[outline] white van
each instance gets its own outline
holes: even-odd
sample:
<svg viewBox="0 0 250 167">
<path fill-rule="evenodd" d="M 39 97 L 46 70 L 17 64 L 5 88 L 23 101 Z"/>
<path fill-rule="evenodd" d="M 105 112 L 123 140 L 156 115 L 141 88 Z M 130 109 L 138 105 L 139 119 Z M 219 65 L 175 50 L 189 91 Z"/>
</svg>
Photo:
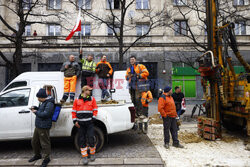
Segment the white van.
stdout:
<svg viewBox="0 0 250 167">
<path fill-rule="evenodd" d="M 10 140 L 31 139 L 32 137 L 35 126 L 35 115 L 28 109 L 32 106 L 38 106 L 39 104 L 36 95 L 39 89 L 45 85 L 51 85 L 54 87 L 53 92 L 57 103 L 62 98 L 63 94 L 63 72 L 28 72 L 21 74 L 17 77 L 2 90 L 0 94 L 0 141 Z M 97 151 L 100 151 L 104 144 L 105 139 L 107 139 L 108 134 L 129 130 L 133 128 L 135 120 L 135 112 L 130 97 L 125 76 L 126 71 L 116 71 L 114 73 L 112 90 L 112 99 L 118 101 L 118 104 L 98 104 L 98 112 L 97 119 L 95 122 L 95 135 L 97 147 Z M 78 142 L 78 134 L 77 129 L 73 124 L 71 114 L 72 106 L 63 106 L 59 118 L 57 122 L 52 124 L 51 137 L 69 137 L 71 136 L 75 138 L 74 140 L 76 148 L 79 149 Z M 96 77 L 94 84 L 93 95 L 97 101 L 100 101 L 101 91 L 98 86 L 98 78 Z M 76 97 L 78 97 L 81 91 L 79 80 L 76 87 Z"/>
</svg>

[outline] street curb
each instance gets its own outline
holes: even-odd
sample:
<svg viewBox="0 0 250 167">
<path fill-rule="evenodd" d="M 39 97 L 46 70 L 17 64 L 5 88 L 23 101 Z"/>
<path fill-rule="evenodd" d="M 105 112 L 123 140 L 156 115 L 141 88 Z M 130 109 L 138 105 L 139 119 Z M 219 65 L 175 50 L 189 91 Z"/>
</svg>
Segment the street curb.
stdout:
<svg viewBox="0 0 250 167">
<path fill-rule="evenodd" d="M 164 163 L 161 158 L 113 158 L 95 158 L 97 159 L 93 162 L 89 162 L 89 166 L 136 166 L 164 166 Z M 0 166 L 40 166 L 42 162 L 42 160 L 38 160 L 34 162 L 29 163 L 27 159 L 4 159 L 0 160 Z M 48 166 L 82 166 L 81 158 L 58 158 L 54 159 L 51 159 L 51 161 Z"/>
</svg>

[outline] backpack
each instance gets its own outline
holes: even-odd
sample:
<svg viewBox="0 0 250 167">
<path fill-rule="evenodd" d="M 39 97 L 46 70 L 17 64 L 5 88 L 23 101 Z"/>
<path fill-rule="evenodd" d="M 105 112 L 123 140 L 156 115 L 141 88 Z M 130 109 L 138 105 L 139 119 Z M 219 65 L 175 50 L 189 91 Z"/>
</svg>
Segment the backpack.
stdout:
<svg viewBox="0 0 250 167">
<path fill-rule="evenodd" d="M 62 106 L 59 104 L 54 104 L 54 112 L 52 117 L 52 121 L 54 122 L 57 122 L 59 116 Z"/>
<path fill-rule="evenodd" d="M 54 111 L 52 116 L 52 120 L 53 122 L 57 122 L 59 116 L 62 106 L 59 104 L 55 104 L 53 101 L 54 107 Z M 47 105 L 48 102 L 47 101 L 45 105 Z"/>
</svg>

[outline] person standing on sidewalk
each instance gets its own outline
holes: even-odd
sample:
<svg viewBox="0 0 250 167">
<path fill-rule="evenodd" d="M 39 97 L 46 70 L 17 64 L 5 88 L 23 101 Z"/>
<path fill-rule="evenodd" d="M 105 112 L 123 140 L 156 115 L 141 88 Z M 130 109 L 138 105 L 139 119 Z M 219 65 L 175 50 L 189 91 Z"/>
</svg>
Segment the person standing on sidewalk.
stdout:
<svg viewBox="0 0 250 167">
<path fill-rule="evenodd" d="M 85 86 L 86 85 L 91 86 L 89 87 L 93 87 L 93 80 L 95 73 L 96 68 L 96 64 L 93 60 L 93 54 L 88 54 L 87 59 L 83 58 L 82 57 L 82 50 L 80 50 L 80 56 L 79 54 L 80 61 L 82 64 L 81 81 L 81 87 Z"/>
<path fill-rule="evenodd" d="M 141 114 L 145 117 L 140 121 L 139 122 L 139 130 L 142 130 L 144 134 L 147 134 L 148 126 L 148 104 L 152 102 L 153 98 L 151 91 L 144 91 L 146 92 L 142 92 L 142 96 L 141 101 L 143 107 L 142 108 L 143 113 Z"/>
<path fill-rule="evenodd" d="M 61 68 L 61 72 L 64 72 L 64 94 L 61 100 L 59 101 L 62 103 L 66 102 L 68 98 L 69 95 L 70 97 L 70 102 L 73 103 L 75 94 L 75 91 L 77 79 L 80 75 L 80 67 L 78 63 L 74 61 L 76 60 L 75 59 L 74 55 L 70 55 L 69 57 L 69 61 L 65 62 L 62 66 Z"/>
<path fill-rule="evenodd" d="M 158 101 L 158 113 L 159 111 L 163 119 L 164 133 L 164 147 L 169 150 L 169 146 L 170 138 L 169 132 L 170 130 L 173 142 L 173 146 L 179 148 L 184 148 L 179 142 L 178 138 L 177 121 L 176 119 L 177 115 L 175 104 L 173 99 L 171 95 L 172 95 L 172 88 L 168 86 L 167 85 L 164 89 L 164 92 Z"/>
<path fill-rule="evenodd" d="M 96 70 L 97 75 L 98 73 L 99 79 L 99 87 L 100 87 L 102 91 L 101 100 L 108 100 L 106 99 L 110 98 L 110 96 L 109 92 L 107 90 L 109 82 L 109 80 L 112 74 L 113 74 L 113 70 L 109 62 L 106 61 L 106 55 L 103 55 L 100 62 L 97 63 Z"/>
<path fill-rule="evenodd" d="M 83 164 L 86 165 L 88 164 L 88 145 L 90 148 L 90 156 L 91 154 L 90 160 L 93 161 L 95 160 L 95 150 L 96 148 L 94 138 L 94 126 L 93 122 L 98 112 L 97 106 L 95 98 L 91 96 L 91 92 L 92 88 L 88 86 L 84 86 L 82 89 L 82 92 L 78 99 L 75 100 L 73 106 L 72 113 L 72 117 L 74 125 L 78 128 L 79 137 L 79 141 L 81 152 L 83 159 Z"/>
<path fill-rule="evenodd" d="M 42 158 L 41 153 L 41 147 L 45 154 L 44 159 L 41 166 L 46 167 L 49 162 L 50 162 L 51 146 L 50 137 L 49 138 L 50 129 L 52 125 L 52 118 L 54 110 L 54 98 L 52 97 L 48 97 L 44 88 L 41 88 L 36 95 L 38 99 L 39 102 L 41 102 L 39 108 L 35 106 L 31 107 L 31 111 L 36 115 L 35 124 L 35 128 L 32 140 L 32 147 L 35 155 L 29 160 L 29 162 L 33 162 L 34 161 Z"/>
</svg>

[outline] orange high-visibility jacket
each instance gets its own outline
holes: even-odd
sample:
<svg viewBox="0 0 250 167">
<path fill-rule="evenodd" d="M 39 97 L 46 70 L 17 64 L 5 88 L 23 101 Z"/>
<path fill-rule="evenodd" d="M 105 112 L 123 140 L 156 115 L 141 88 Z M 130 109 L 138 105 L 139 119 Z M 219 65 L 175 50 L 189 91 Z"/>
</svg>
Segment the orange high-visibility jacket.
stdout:
<svg viewBox="0 0 250 167">
<path fill-rule="evenodd" d="M 96 117 L 98 112 L 98 110 L 95 98 L 90 96 L 86 98 L 83 98 L 80 94 L 80 96 L 79 98 L 74 100 L 72 112 L 72 117 L 74 124 L 77 121 L 88 121 L 92 120 L 92 117 Z"/>
<path fill-rule="evenodd" d="M 146 91 L 148 92 L 142 92 L 141 102 L 142 102 L 143 107 L 148 107 L 148 103 L 152 102 L 153 99 L 151 91 Z"/>
<path fill-rule="evenodd" d="M 136 74 L 139 74 L 139 79 L 146 79 L 147 81 L 147 77 L 149 76 L 149 73 L 147 69 L 144 65 L 140 64 L 134 64 L 133 67 L 134 65 L 134 70 Z M 129 73 L 131 73 L 131 67 L 128 67 L 126 73 L 126 77 L 125 75 L 126 81 L 127 79 L 130 83 L 130 78 L 128 76 Z"/>
<path fill-rule="evenodd" d="M 161 116 L 165 118 L 165 117 L 169 116 L 167 117 L 171 117 L 173 118 L 177 117 L 177 114 L 174 100 L 173 100 L 172 96 L 169 96 L 164 93 L 163 94 L 159 99 L 158 102 L 158 112 L 160 112 Z"/>
</svg>

